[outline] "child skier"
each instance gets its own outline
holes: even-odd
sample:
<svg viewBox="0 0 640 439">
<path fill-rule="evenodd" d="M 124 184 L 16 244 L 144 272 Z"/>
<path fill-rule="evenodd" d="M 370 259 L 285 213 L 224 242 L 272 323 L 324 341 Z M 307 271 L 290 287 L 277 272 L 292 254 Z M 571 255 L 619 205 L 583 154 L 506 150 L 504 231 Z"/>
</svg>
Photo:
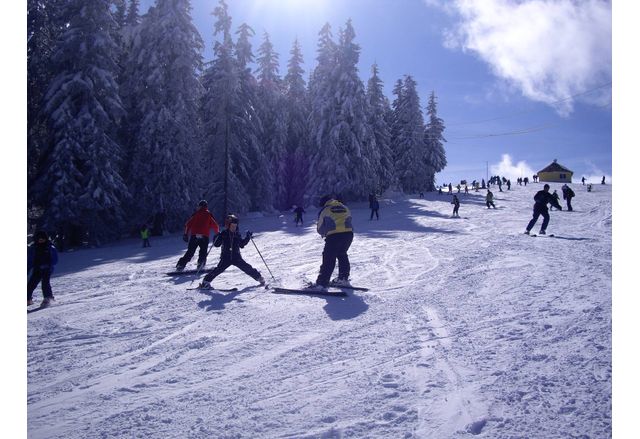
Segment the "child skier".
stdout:
<svg viewBox="0 0 640 439">
<path fill-rule="evenodd" d="M 50 283 L 50 278 L 58 261 L 58 254 L 56 248 L 50 241 L 46 232 L 41 230 L 34 233 L 34 243 L 28 247 L 28 269 L 31 273 L 27 287 L 27 304 L 28 306 L 33 304 L 32 296 L 35 289 L 40 282 L 44 298 L 41 306 L 46 307 L 54 300 L 54 297 Z"/>
<path fill-rule="evenodd" d="M 486 201 L 487 208 L 493 207 L 495 209 L 497 208 L 493 202 L 493 193 L 489 190 L 487 190 Z"/>
<path fill-rule="evenodd" d="M 150 231 L 147 225 L 145 224 L 144 223 L 140 231 L 141 238 L 143 241 L 143 248 L 148 247 L 150 247 L 149 237 L 150 235 Z"/>
<path fill-rule="evenodd" d="M 458 211 L 460 204 L 459 200 L 457 196 L 458 195 L 454 195 L 451 204 L 453 204 L 454 205 L 452 218 L 453 217 L 459 217 Z"/>
<path fill-rule="evenodd" d="M 241 257 L 240 250 L 251 240 L 252 232 L 248 231 L 243 239 L 238 228 L 239 220 L 234 214 L 229 214 L 225 219 L 225 229 L 217 235 L 213 242 L 214 247 L 221 247 L 220 260 L 217 266 L 206 275 L 198 287 L 202 289 L 212 289 L 211 284 L 212 280 L 225 271 L 229 266 L 234 265 L 260 283 L 260 285 L 265 285 L 265 281 L 259 271 L 254 268 Z"/>
</svg>

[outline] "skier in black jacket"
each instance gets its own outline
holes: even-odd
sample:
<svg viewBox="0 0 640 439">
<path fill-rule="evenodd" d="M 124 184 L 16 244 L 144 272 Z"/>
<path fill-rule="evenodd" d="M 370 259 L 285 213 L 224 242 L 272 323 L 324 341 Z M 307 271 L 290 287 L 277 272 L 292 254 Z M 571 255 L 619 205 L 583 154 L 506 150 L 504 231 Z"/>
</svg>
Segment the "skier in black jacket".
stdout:
<svg viewBox="0 0 640 439">
<path fill-rule="evenodd" d="M 50 278 L 58 261 L 58 254 L 56 249 L 49 239 L 47 233 L 42 230 L 38 230 L 34 235 L 34 243 L 28 247 L 27 257 L 28 255 L 27 268 L 31 273 L 28 281 L 27 290 L 27 305 L 33 305 L 32 295 L 35 289 L 40 282 L 44 298 L 42 305 L 44 307 L 49 305 L 54 299 L 54 297 L 50 283 Z"/>
<path fill-rule="evenodd" d="M 541 214 L 543 217 L 543 222 L 539 233 L 542 235 L 546 234 L 546 229 L 549 223 L 550 217 L 548 211 L 547 204 L 550 204 L 559 210 L 563 210 L 558 202 L 549 192 L 550 186 L 546 183 L 543 190 L 537 192 L 534 197 L 535 203 L 533 207 L 533 216 L 526 228 L 525 234 L 529 234 Z"/>
<path fill-rule="evenodd" d="M 226 270 L 229 266 L 234 265 L 264 286 L 265 281 L 259 271 L 254 268 L 241 257 L 240 250 L 251 240 L 252 232 L 248 231 L 243 239 L 238 228 L 238 217 L 230 213 L 225 219 L 225 229 L 217 235 L 213 242 L 214 247 L 221 247 L 220 261 L 217 266 L 206 275 L 201 283 L 198 287 L 204 289 L 211 288 L 211 281 L 216 277 Z"/>
</svg>

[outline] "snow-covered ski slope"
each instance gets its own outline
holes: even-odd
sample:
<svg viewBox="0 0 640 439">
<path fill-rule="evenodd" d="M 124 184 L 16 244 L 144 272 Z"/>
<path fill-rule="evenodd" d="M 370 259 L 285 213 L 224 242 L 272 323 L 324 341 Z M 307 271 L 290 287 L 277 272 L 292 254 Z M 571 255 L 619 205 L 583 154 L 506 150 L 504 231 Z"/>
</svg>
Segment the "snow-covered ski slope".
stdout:
<svg viewBox="0 0 640 439">
<path fill-rule="evenodd" d="M 486 210 L 483 191 L 461 194 L 460 219 L 451 218 L 450 195 L 433 193 L 422 199 L 415 197 L 383 197 L 378 221 L 370 221 L 366 203 L 351 205 L 356 235 L 350 252 L 353 284 L 371 287 L 370 292 L 350 292 L 347 298 L 272 295 L 234 267 L 214 281 L 214 286 L 239 288 L 229 293 L 186 291 L 194 277 L 166 277 L 186 248 L 179 235 L 151 239 L 152 248 L 143 249 L 139 240 L 127 240 L 105 248 L 63 253 L 52 284 L 58 304 L 28 316 L 28 432 L 30 438 L 450 438 L 462 437 L 525 438 L 611 437 L 612 186 L 594 185 L 593 193 L 574 183 L 574 212 L 551 212 L 550 238 L 533 238 L 522 234 L 531 216 L 534 194 L 543 184 L 530 184 L 495 193 L 496 210 Z M 323 241 L 314 231 L 312 207 L 302 227 L 295 228 L 292 215 L 241 218 L 241 231 L 253 230 L 255 242 L 281 286 L 297 287 L 305 280 L 314 280 L 320 264 Z M 246 260 L 271 278 L 252 243 L 242 251 Z M 209 267 L 218 261 L 218 249 L 211 251 Z"/>
</svg>

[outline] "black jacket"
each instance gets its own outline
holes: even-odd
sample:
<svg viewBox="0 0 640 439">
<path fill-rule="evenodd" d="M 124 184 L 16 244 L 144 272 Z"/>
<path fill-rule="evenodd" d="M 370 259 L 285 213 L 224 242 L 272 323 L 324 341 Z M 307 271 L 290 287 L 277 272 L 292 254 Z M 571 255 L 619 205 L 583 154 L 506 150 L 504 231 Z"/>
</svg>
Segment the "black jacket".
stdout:
<svg viewBox="0 0 640 439">
<path fill-rule="evenodd" d="M 539 190 L 534 197 L 535 202 L 534 206 L 534 210 L 548 210 L 547 205 L 550 203 L 554 207 L 562 211 L 562 208 L 554 196 L 548 192 L 544 190 Z"/>
<path fill-rule="evenodd" d="M 232 260 L 236 258 L 241 258 L 240 249 L 245 247 L 245 246 L 250 240 L 251 236 L 248 232 L 244 239 L 237 228 L 233 234 L 229 229 L 225 229 L 220 233 L 218 234 L 214 240 L 213 245 L 216 247 L 221 247 L 221 259 Z"/>
</svg>

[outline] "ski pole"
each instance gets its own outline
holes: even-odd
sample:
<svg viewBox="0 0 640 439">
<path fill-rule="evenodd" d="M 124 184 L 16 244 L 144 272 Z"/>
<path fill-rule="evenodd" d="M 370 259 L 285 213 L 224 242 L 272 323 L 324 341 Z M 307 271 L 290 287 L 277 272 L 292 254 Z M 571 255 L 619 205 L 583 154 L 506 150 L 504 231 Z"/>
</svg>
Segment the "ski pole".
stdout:
<svg viewBox="0 0 640 439">
<path fill-rule="evenodd" d="M 266 262 L 262 256 L 257 246 L 251 237 L 250 239 L 253 244 L 255 247 L 263 262 L 271 275 L 271 276 L 274 281 L 276 280 L 268 266 Z"/>
</svg>

